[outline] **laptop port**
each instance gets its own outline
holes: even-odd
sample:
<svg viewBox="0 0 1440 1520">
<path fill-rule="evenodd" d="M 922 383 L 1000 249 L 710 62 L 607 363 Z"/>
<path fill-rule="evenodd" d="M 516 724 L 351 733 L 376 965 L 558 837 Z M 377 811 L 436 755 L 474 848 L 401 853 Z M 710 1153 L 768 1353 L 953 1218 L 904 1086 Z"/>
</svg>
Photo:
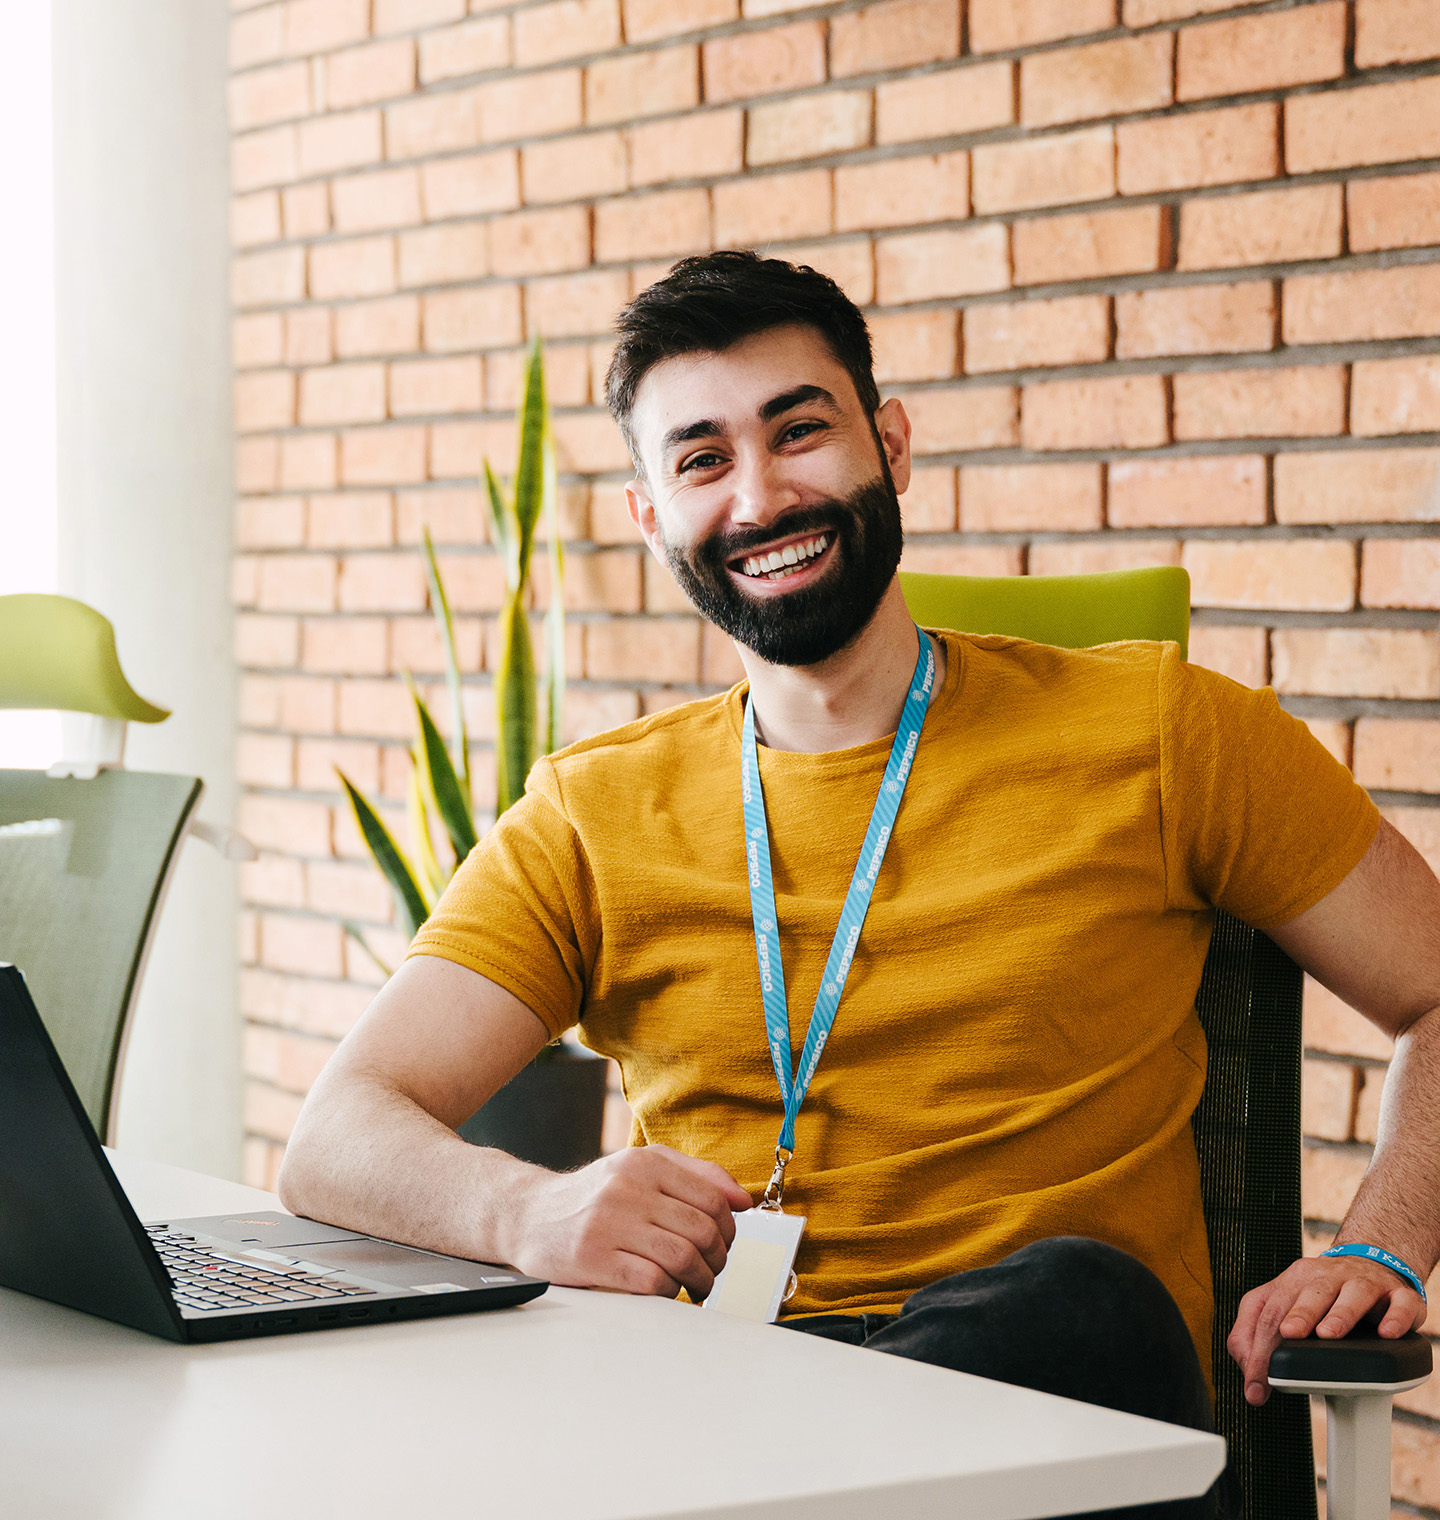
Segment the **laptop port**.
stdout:
<svg viewBox="0 0 1440 1520">
<path fill-rule="evenodd" d="M 318 1321 L 323 1324 L 337 1321 L 339 1317 L 339 1313 L 338 1309 L 320 1310 L 318 1316 Z"/>
<path fill-rule="evenodd" d="M 273 1323 L 276 1328 L 293 1328 L 298 1322 L 296 1318 L 292 1316 L 290 1317 L 281 1317 L 274 1320 Z"/>
<path fill-rule="evenodd" d="M 357 1320 L 367 1319 L 370 1315 L 370 1310 L 368 1306 L 355 1306 L 345 1309 L 346 1319 Z"/>
</svg>

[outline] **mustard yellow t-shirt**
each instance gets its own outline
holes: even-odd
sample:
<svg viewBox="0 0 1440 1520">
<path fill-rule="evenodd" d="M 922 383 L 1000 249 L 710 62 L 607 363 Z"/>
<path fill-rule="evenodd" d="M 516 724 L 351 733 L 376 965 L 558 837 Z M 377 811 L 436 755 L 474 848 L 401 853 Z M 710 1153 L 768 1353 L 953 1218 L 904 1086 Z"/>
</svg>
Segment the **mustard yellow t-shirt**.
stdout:
<svg viewBox="0 0 1440 1520">
<path fill-rule="evenodd" d="M 1201 1092 L 1207 1051 L 1193 1005 L 1217 905 L 1263 930 L 1292 918 L 1324 897 L 1360 860 L 1378 825 L 1372 801 L 1269 690 L 1252 691 L 1182 660 L 1175 645 L 1131 642 L 1072 652 L 1005 637 L 946 634 L 947 678 L 932 705 L 832 1033 L 799 1116 L 785 1206 L 808 1217 L 789 1314 L 896 1310 L 911 1292 L 948 1274 L 994 1262 L 1035 1239 L 1073 1233 L 1113 1243 L 1149 1265 L 1176 1299 L 1208 1368 L 1213 1297 L 1190 1117 Z M 583 1042 L 619 1061 L 634 1117 L 632 1144 L 661 1143 L 720 1164 L 757 1197 L 769 1175 L 783 1108 L 767 1050 L 747 887 L 740 786 L 743 685 L 574 745 L 536 764 L 525 796 L 472 851 L 412 947 L 484 973 L 519 997 L 557 1034 L 578 1022 Z M 831 754 L 760 751 L 794 1051 L 798 1052 L 890 747 L 889 738 Z"/>
</svg>

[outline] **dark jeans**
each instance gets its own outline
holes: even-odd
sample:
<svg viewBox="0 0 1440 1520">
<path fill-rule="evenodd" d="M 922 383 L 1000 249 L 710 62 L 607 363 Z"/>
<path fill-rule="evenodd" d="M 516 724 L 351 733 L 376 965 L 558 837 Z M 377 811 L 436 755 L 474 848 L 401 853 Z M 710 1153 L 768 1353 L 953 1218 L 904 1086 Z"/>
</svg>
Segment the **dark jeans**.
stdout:
<svg viewBox="0 0 1440 1520">
<path fill-rule="evenodd" d="M 787 1327 L 1065 1397 L 1206 1431 L 1214 1430 L 1209 1396 L 1190 1334 L 1177 1306 L 1159 1279 L 1137 1260 L 1115 1247 L 1081 1237 L 1061 1237 L 1033 1243 L 994 1265 L 949 1276 L 914 1293 L 897 1314 L 823 1315 L 785 1322 Z M 1228 1486 L 1224 1476 L 1206 1497 L 1107 1511 L 1108 1516 L 1150 1520 L 1220 1520 L 1230 1507 L 1219 1502 L 1218 1491 Z"/>
</svg>

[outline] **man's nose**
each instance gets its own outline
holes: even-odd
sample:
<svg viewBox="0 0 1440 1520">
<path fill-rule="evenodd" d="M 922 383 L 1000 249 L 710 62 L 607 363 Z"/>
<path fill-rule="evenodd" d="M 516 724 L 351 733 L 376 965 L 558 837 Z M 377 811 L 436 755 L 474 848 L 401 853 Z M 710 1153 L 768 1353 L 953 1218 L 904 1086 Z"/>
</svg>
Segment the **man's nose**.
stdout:
<svg viewBox="0 0 1440 1520">
<path fill-rule="evenodd" d="M 766 451 L 742 451 L 737 457 L 730 476 L 732 495 L 730 517 L 733 522 L 763 527 L 783 513 L 801 502 L 801 493 L 788 478 L 782 464 Z"/>
</svg>

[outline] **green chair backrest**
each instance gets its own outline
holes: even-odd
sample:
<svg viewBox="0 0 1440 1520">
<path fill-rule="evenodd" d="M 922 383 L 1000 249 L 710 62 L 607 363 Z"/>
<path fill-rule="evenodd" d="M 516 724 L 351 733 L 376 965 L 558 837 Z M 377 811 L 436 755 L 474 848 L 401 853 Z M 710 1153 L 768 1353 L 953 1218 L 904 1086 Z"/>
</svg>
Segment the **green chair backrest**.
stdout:
<svg viewBox="0 0 1440 1520">
<path fill-rule="evenodd" d="M 1229 1358 L 1224 1343 L 1244 1292 L 1282 1273 L 1302 1253 L 1300 1089 L 1302 1045 L 1302 973 L 1267 937 L 1222 911 L 1217 915 L 1195 1005 L 1207 1042 L 1207 1082 L 1193 1121 L 1217 1310 L 1211 1345 L 1218 1429 L 1227 1442 L 1229 1464 L 1240 1483 L 1243 1520 L 1316 1520 L 1316 1491 L 1308 1400 L 1276 1395 L 1258 1409 L 1245 1403 L 1240 1369 Z M 1004 634 L 1073 649 L 1127 639 L 1174 640 L 1186 653 L 1189 615 L 1189 575 L 1178 567 L 1156 567 L 1085 576 L 979 578 L 901 573 L 909 612 L 921 625 L 981 634 Z"/>
<path fill-rule="evenodd" d="M 193 777 L 105 770 L 92 779 L 54 778 L 42 772 L 0 769 L 0 959 L 20 967 L 48 1030 L 101 1139 L 111 1138 L 117 1073 L 144 962 L 168 880 L 203 784 Z"/>
</svg>

